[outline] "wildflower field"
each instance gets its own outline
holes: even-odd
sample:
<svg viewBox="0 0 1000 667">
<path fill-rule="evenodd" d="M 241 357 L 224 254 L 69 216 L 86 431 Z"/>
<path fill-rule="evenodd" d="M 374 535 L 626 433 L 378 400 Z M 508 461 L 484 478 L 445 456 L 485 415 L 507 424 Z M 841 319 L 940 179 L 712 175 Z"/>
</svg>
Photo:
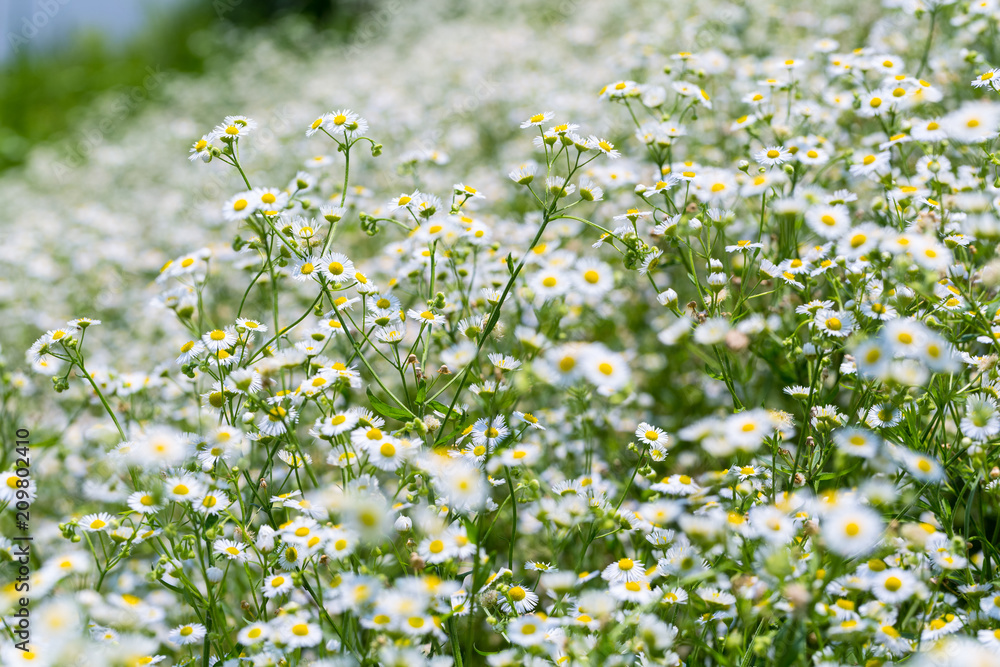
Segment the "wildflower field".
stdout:
<svg viewBox="0 0 1000 667">
<path fill-rule="evenodd" d="M 151 68 L 124 115 L 118 98 L 102 97 L 75 116 L 73 139 L 34 146 L 23 166 L 0 173 L 0 307 L 4 313 L 0 370 L 0 663 L 3 667 L 555 665 L 1000 666 L 1000 68 L 999 0 L 604 2 L 382 2 L 348 37 L 331 41 L 302 22 L 218 34 L 241 49 L 191 76 Z"/>
</svg>

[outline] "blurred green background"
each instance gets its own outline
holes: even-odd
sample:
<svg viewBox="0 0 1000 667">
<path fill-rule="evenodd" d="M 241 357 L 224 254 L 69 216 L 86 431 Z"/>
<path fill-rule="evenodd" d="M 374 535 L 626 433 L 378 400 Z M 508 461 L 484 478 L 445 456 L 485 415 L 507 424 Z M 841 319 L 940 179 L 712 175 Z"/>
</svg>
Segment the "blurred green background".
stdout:
<svg viewBox="0 0 1000 667">
<path fill-rule="evenodd" d="M 40 143 L 57 143 L 71 137 L 81 112 L 99 96 L 141 85 L 154 62 L 158 70 L 196 74 L 237 53 L 242 35 L 282 23 L 299 23 L 302 31 L 269 31 L 269 35 L 308 35 L 308 39 L 289 39 L 287 48 L 304 50 L 316 40 L 343 40 L 365 16 L 377 6 L 377 0 L 95 0 L 1 0 L 0 11 L 4 43 L 0 61 L 0 171 L 22 164 L 30 148 Z"/>
</svg>

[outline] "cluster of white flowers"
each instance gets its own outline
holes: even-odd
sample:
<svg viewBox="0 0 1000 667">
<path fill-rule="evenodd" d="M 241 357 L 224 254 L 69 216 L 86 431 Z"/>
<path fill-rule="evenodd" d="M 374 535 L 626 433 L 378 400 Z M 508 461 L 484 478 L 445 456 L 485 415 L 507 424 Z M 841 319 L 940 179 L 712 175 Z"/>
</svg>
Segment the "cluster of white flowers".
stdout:
<svg viewBox="0 0 1000 667">
<path fill-rule="evenodd" d="M 0 177 L 0 193 L 36 204 L 11 211 L 16 232 L 0 251 L 0 300 L 10 305 L 8 335 L 28 355 L 6 354 L 0 376 L 4 435 L 30 424 L 34 437 L 29 478 L 18 474 L 13 451 L 0 453 L 0 573 L 13 557 L 17 501 L 30 502 L 32 635 L 0 637 L 0 665 L 67 665 L 563 665 L 1000 665 L 1000 178 L 997 32 L 1000 2 L 903 2 L 752 6 L 579 1 L 546 12 L 534 3 L 474 4 L 457 18 L 447 2 L 400 8 L 362 52 L 320 44 L 306 60 L 263 40 L 239 63 L 167 86 L 167 95 L 75 169 L 40 147 L 24 172 Z M 9 628 L 23 592 L 9 576 L 0 590 L 0 612 Z M 213 128 L 223 87 L 245 106 Z"/>
</svg>

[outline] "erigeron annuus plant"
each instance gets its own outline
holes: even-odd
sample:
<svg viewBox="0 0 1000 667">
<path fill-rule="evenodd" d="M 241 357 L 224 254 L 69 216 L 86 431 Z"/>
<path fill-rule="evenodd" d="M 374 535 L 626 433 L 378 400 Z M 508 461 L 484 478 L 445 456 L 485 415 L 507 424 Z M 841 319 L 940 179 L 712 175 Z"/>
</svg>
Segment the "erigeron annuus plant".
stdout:
<svg viewBox="0 0 1000 667">
<path fill-rule="evenodd" d="M 148 351 L 161 370 L 144 376 L 97 367 L 89 350 L 100 322 L 82 319 L 46 333 L 30 351 L 37 370 L 54 376 L 68 420 L 104 413 L 117 436 L 89 470 L 102 502 L 59 520 L 69 548 L 46 558 L 38 586 L 80 592 L 46 607 L 45 618 L 86 617 L 100 664 L 482 664 L 789 664 L 990 663 L 999 645 L 997 387 L 996 134 L 1000 119 L 983 57 L 935 58 L 937 43 L 973 45 L 997 17 L 944 3 L 919 18 L 925 37 L 894 53 L 871 45 L 852 52 L 827 39 L 753 61 L 751 77 L 721 53 L 668 52 L 600 90 L 607 113 L 632 127 L 599 139 L 550 111 L 525 116 L 520 128 L 533 139 L 488 187 L 464 173 L 449 191 L 428 187 L 432 160 L 405 160 L 398 186 L 356 179 L 383 151 L 357 113 L 338 109 L 304 125 L 310 148 L 322 142 L 319 165 L 274 188 L 239 156 L 256 140 L 253 120 L 232 116 L 192 146 L 193 168 L 231 178 L 232 196 L 220 204 L 232 250 L 193 248 L 159 272 L 157 305 L 185 335 Z M 58 648 L 38 641 L 31 654 L 49 664 L 66 663 Z"/>
</svg>

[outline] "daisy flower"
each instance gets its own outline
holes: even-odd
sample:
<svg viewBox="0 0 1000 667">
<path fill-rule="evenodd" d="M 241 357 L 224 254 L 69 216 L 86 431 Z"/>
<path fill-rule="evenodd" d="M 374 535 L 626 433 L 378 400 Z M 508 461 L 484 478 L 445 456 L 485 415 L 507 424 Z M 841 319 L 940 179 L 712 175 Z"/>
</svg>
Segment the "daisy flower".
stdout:
<svg viewBox="0 0 1000 667">
<path fill-rule="evenodd" d="M 237 639 L 239 643 L 245 646 L 253 646 L 271 637 L 271 631 L 267 624 L 258 622 L 247 626 L 241 629 L 237 635 Z"/>
<path fill-rule="evenodd" d="M 506 598 L 501 600 L 501 606 L 506 613 L 516 612 L 518 614 L 525 614 L 534 610 L 539 600 L 538 595 L 531 590 L 519 585 L 515 585 L 510 587 L 507 591 Z"/>
<path fill-rule="evenodd" d="M 338 284 L 341 284 L 352 281 L 355 273 L 355 267 L 352 261 L 341 253 L 334 252 L 323 256 L 319 262 L 319 270 L 330 280 Z"/>
<path fill-rule="evenodd" d="M 530 428 L 543 431 L 547 429 L 533 413 L 514 411 L 513 414 L 515 418 L 519 419 L 529 426 Z"/>
<path fill-rule="evenodd" d="M 236 222 L 244 220 L 252 215 L 257 209 L 259 203 L 248 193 L 241 193 L 230 197 L 223 206 L 223 215 L 228 222 Z"/>
<path fill-rule="evenodd" d="M 488 357 L 490 361 L 498 370 L 507 371 L 514 371 L 519 369 L 521 365 L 521 362 L 512 356 L 499 353 L 490 353 Z"/>
<path fill-rule="evenodd" d="M 137 491 L 129 495 L 126 502 L 131 509 L 140 514 L 154 514 L 163 508 L 163 505 L 157 501 L 156 497 L 151 492 L 145 491 Z"/>
<path fill-rule="evenodd" d="M 1000 415 L 998 415 L 996 403 L 991 397 L 978 394 L 968 398 L 966 402 L 966 412 L 960 423 L 961 432 L 976 442 L 984 442 L 989 440 L 1000 433 Z"/>
<path fill-rule="evenodd" d="M 513 170 L 508 173 L 508 178 L 516 183 L 520 185 L 528 185 L 533 181 L 537 168 L 535 164 L 528 164 Z"/>
<path fill-rule="evenodd" d="M 854 157 L 854 163 L 849 170 L 850 174 L 857 177 L 866 176 L 878 176 L 888 172 L 891 154 L 887 151 L 874 153 L 859 154 Z"/>
<path fill-rule="evenodd" d="M 881 439 L 873 433 L 864 429 L 852 428 L 844 428 L 834 432 L 832 436 L 835 444 L 843 451 L 852 455 L 871 460 L 879 451 L 881 446 Z"/>
<path fill-rule="evenodd" d="M 295 409 L 290 407 L 286 408 L 279 405 L 275 405 L 266 411 L 257 423 L 257 427 L 264 435 L 273 436 L 281 435 L 287 431 L 289 424 L 293 424 L 297 417 L 297 413 Z"/>
<path fill-rule="evenodd" d="M 610 564 L 600 573 L 603 579 L 612 583 L 623 583 L 632 581 L 639 582 L 644 582 L 648 580 L 648 576 L 641 561 L 636 561 L 626 557 Z"/>
<path fill-rule="evenodd" d="M 590 148 L 598 150 L 605 155 L 612 159 L 616 159 L 621 157 L 621 153 L 615 149 L 613 144 L 612 144 L 605 139 L 601 139 L 595 136 L 590 136 L 587 143 Z"/>
<path fill-rule="evenodd" d="M 183 645 L 199 643 L 205 636 L 207 631 L 205 626 L 199 623 L 194 623 L 177 626 L 169 632 L 167 639 L 176 644 Z"/>
<path fill-rule="evenodd" d="M 399 441 L 389 436 L 384 436 L 376 440 L 366 435 L 363 445 L 368 454 L 368 462 L 381 470 L 388 471 L 394 471 L 403 463 L 404 450 Z M 371 429 L 367 433 L 378 431 L 378 429 Z"/>
<path fill-rule="evenodd" d="M 855 324 L 853 315 L 848 311 L 837 311 L 829 309 L 820 309 L 816 314 L 814 320 L 815 327 L 822 333 L 835 338 L 843 338 L 848 336 L 852 333 Z"/>
<path fill-rule="evenodd" d="M 880 541 L 884 528 L 880 515 L 873 510 L 860 505 L 840 508 L 822 519 L 822 536 L 829 549 L 846 558 L 853 558 L 870 552 Z"/>
<path fill-rule="evenodd" d="M 1000 69 L 996 68 L 992 68 L 985 71 L 970 82 L 974 88 L 990 87 L 996 89 L 997 81 L 1000 81 Z"/>
<path fill-rule="evenodd" d="M 199 159 L 207 163 L 212 157 L 211 153 L 213 136 L 210 134 L 204 135 L 198 140 L 192 144 L 189 153 L 189 160 L 193 162 Z"/>
<path fill-rule="evenodd" d="M 660 444 L 664 445 L 669 442 L 669 436 L 660 428 L 644 422 L 640 422 L 634 432 L 635 436 L 646 445 Z"/>
<path fill-rule="evenodd" d="M 104 511 L 99 513 L 89 514 L 81 518 L 78 522 L 79 527 L 86 532 L 101 532 L 109 530 L 114 520 L 112 516 Z"/>
<path fill-rule="evenodd" d="M 257 127 L 257 123 L 246 116 L 235 115 L 225 117 L 222 123 L 216 126 L 209 136 L 213 140 L 217 139 L 227 143 L 230 143 L 250 133 Z"/>
<path fill-rule="evenodd" d="M 847 207 L 842 205 L 823 205 L 809 209 L 805 215 L 806 223 L 816 234 L 826 239 L 833 240 L 841 238 L 850 226 L 850 219 Z"/>
<path fill-rule="evenodd" d="M 361 122 L 366 122 L 357 114 L 348 109 L 341 109 L 326 114 L 326 119 L 322 125 L 328 131 L 334 135 L 343 135 L 350 131 L 357 130 Z"/>
<path fill-rule="evenodd" d="M 554 117 L 554 113 L 551 111 L 544 111 L 546 112 L 537 113 L 531 116 L 519 125 L 521 129 L 526 129 L 532 127 L 540 127 L 549 121 Z"/>
<path fill-rule="evenodd" d="M 293 616 L 285 619 L 273 630 L 273 639 L 280 642 L 292 649 L 315 646 L 322 641 L 323 636 L 319 626 L 300 617 Z"/>
<path fill-rule="evenodd" d="M 419 312 L 414 309 L 409 309 L 407 312 L 407 316 L 418 322 L 422 325 L 433 326 L 439 326 L 445 324 L 447 320 L 444 316 L 436 313 L 430 310 L 420 311 Z"/>
<path fill-rule="evenodd" d="M 490 419 L 485 418 L 481 418 L 476 421 L 472 427 L 471 436 L 474 443 L 478 445 L 486 445 L 491 448 L 495 446 L 506 438 L 509 432 L 506 421 L 501 414 Z"/>
<path fill-rule="evenodd" d="M 322 259 L 315 257 L 308 257 L 297 262 L 293 267 L 291 272 L 292 278 L 298 282 L 303 282 L 315 278 L 322 273 Z"/>
<path fill-rule="evenodd" d="M 790 160 L 792 154 L 782 146 L 769 146 L 753 154 L 753 159 L 759 164 L 769 167 L 778 166 Z"/>
<path fill-rule="evenodd" d="M 246 560 L 245 545 L 236 541 L 227 539 L 217 539 L 213 544 L 213 548 L 215 552 L 227 558 L 241 563 Z"/>
<path fill-rule="evenodd" d="M 513 644 L 520 646 L 536 646 L 546 641 L 546 635 L 548 631 L 548 624 L 538 616 L 534 615 L 526 615 L 514 619 L 507 626 L 506 631 L 506 635 Z"/>
<path fill-rule="evenodd" d="M 279 596 L 291 590 L 293 586 L 292 578 L 289 574 L 282 572 L 265 577 L 262 589 L 263 596 L 269 599 Z"/>
<path fill-rule="evenodd" d="M 725 250 L 730 253 L 735 252 L 744 252 L 756 249 L 762 249 L 764 244 L 757 242 L 753 242 L 748 239 L 738 240 L 736 244 L 726 246 Z"/>
<path fill-rule="evenodd" d="M 175 363 L 182 365 L 187 364 L 198 358 L 206 349 L 206 345 L 199 340 L 190 340 L 181 345 L 179 349 L 180 355 L 176 358 Z"/>
<path fill-rule="evenodd" d="M 869 584 L 871 593 L 881 602 L 894 605 L 905 601 L 917 592 L 918 584 L 917 580 L 910 572 L 897 568 L 890 568 L 873 575 Z"/>
<path fill-rule="evenodd" d="M 221 350 L 226 350 L 232 347 L 236 344 L 238 337 L 235 327 L 228 326 L 223 329 L 216 329 L 202 335 L 201 339 L 204 347 L 213 352 L 217 352 Z"/>
</svg>

